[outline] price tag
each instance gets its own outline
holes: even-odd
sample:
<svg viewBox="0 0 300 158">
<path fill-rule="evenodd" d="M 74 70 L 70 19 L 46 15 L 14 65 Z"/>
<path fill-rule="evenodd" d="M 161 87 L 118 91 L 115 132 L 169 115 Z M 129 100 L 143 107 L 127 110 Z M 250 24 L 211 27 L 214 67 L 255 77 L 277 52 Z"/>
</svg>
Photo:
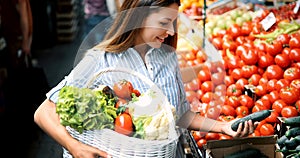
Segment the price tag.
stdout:
<svg viewBox="0 0 300 158">
<path fill-rule="evenodd" d="M 294 6 L 293 13 L 296 14 L 297 14 L 299 10 L 300 6 L 300 0 L 298 0 L 295 7 Z"/>
<path fill-rule="evenodd" d="M 261 23 L 264 30 L 266 31 L 273 26 L 276 22 L 276 18 L 273 12 L 271 12 L 259 23 Z"/>
</svg>

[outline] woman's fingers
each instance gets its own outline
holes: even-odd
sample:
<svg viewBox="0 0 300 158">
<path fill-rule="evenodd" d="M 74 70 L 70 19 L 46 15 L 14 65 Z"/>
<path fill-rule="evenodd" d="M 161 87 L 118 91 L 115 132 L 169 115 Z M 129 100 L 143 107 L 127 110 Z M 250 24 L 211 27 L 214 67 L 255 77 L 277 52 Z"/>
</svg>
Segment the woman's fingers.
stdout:
<svg viewBox="0 0 300 158">
<path fill-rule="evenodd" d="M 236 137 L 243 137 L 248 136 L 248 135 L 253 133 L 257 125 L 258 124 L 253 124 L 252 120 L 248 120 L 250 121 L 245 121 L 244 123 L 240 123 L 238 127 Z"/>
</svg>

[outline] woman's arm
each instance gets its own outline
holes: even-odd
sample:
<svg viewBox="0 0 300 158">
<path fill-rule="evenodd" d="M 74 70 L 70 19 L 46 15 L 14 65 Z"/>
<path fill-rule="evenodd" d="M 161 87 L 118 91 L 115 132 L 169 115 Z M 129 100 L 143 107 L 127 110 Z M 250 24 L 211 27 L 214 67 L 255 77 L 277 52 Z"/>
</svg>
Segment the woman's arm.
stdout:
<svg viewBox="0 0 300 158">
<path fill-rule="evenodd" d="M 78 141 L 71 136 L 63 125 L 60 124 L 59 116 L 56 112 L 56 105 L 52 102 L 50 100 L 46 99 L 39 107 L 36 111 L 34 115 L 34 120 L 41 129 L 50 136 L 57 142 L 65 148 L 72 154 L 74 158 L 94 158 L 97 156 L 109 157 L 106 153 L 91 146 L 86 145 Z"/>
<path fill-rule="evenodd" d="M 196 113 L 191 111 L 187 111 L 180 119 L 178 123 L 179 126 L 189 129 L 195 130 L 215 132 L 228 134 L 229 135 L 233 137 L 244 137 L 254 132 L 254 130 L 258 123 L 253 124 L 251 120 L 247 122 L 246 121 L 243 129 L 242 124 L 240 124 L 236 132 L 231 129 L 231 125 L 235 120 L 229 122 L 225 122 L 219 121 L 205 117 L 202 116 Z"/>
</svg>

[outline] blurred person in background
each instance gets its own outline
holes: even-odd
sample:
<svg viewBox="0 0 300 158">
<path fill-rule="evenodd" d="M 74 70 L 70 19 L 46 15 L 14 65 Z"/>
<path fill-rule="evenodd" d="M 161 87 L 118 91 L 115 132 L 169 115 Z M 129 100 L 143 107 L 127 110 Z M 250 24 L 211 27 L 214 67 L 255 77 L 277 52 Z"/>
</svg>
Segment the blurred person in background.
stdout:
<svg viewBox="0 0 300 158">
<path fill-rule="evenodd" d="M 84 12 L 84 25 L 83 30 L 84 28 L 84 33 L 83 38 L 85 38 L 90 31 L 98 24 L 107 18 L 111 17 L 112 16 L 117 13 L 118 10 L 119 0 L 83 0 Z M 98 42 L 102 40 L 104 36 L 104 33 L 102 32 L 96 32 L 98 33 L 94 35 L 95 37 L 96 42 Z"/>
<path fill-rule="evenodd" d="M 32 14 L 29 0 L 0 0 L 0 7 L 1 25 L 1 29 L 2 33 L 7 45 L 7 51 L 5 55 L 8 68 L 16 69 L 17 68 L 21 68 L 25 66 L 24 58 L 25 54 L 29 56 L 31 52 L 32 36 L 33 29 L 32 20 Z"/>
</svg>

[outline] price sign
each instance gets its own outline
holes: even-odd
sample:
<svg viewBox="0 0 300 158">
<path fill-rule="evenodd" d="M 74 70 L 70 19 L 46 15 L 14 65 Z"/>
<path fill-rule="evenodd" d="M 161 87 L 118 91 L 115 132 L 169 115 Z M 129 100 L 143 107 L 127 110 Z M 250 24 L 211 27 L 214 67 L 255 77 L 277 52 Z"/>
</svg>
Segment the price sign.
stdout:
<svg viewBox="0 0 300 158">
<path fill-rule="evenodd" d="M 264 30 L 266 31 L 273 26 L 276 22 L 276 18 L 273 12 L 271 12 L 259 23 L 261 23 Z"/>
</svg>

